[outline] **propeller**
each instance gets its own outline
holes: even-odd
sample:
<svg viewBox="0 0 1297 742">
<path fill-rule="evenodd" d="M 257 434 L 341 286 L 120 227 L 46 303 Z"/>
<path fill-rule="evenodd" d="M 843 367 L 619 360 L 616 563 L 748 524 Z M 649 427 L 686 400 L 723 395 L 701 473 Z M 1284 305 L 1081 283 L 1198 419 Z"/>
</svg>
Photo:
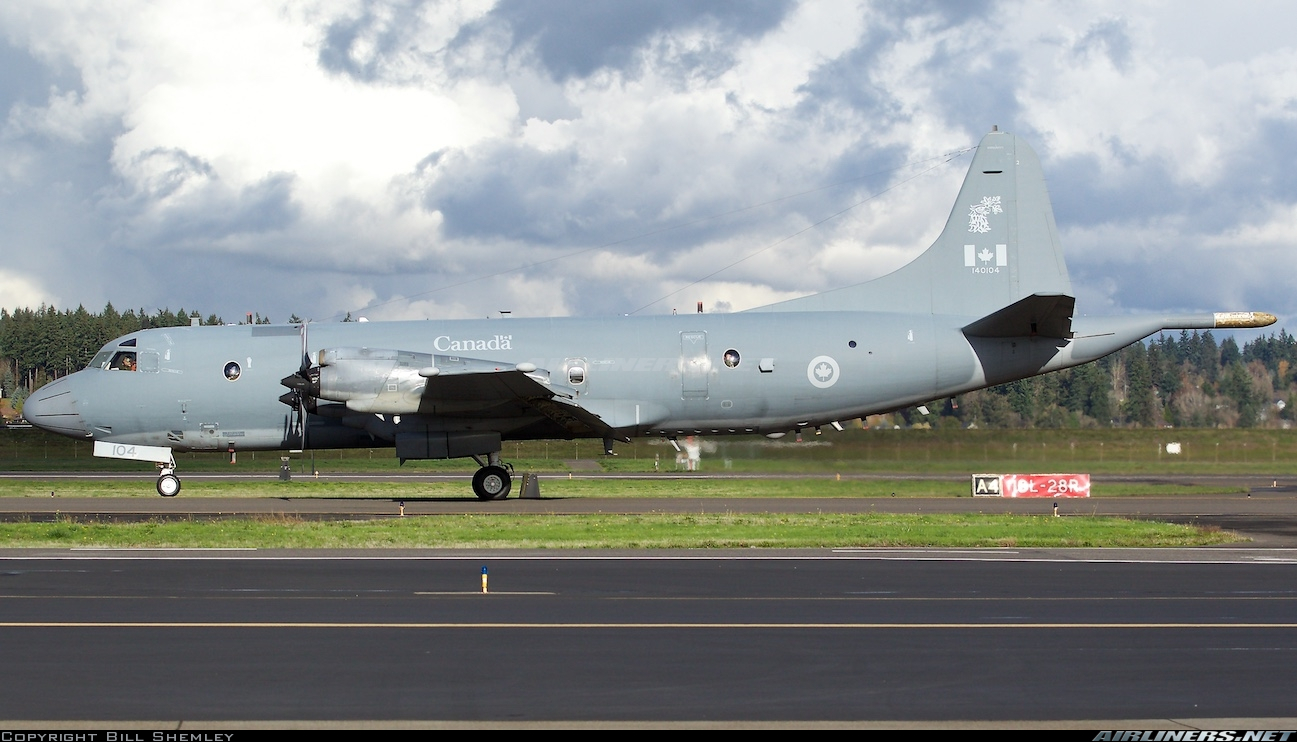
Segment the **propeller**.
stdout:
<svg viewBox="0 0 1297 742">
<path fill-rule="evenodd" d="M 307 325 L 304 321 L 300 326 L 301 348 L 301 358 L 299 370 L 281 379 L 281 384 L 287 387 L 291 390 L 278 398 L 280 401 L 296 410 L 296 428 L 298 432 L 299 445 L 302 450 L 307 449 L 307 414 L 314 409 L 316 402 L 314 394 L 319 390 L 319 368 L 313 368 L 308 351 Z"/>
</svg>

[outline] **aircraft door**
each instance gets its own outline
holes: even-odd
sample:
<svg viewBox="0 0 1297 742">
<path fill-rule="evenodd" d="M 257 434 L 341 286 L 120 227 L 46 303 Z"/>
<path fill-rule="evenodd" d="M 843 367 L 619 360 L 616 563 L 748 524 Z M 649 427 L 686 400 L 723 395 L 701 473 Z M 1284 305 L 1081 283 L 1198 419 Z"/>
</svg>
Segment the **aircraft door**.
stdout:
<svg viewBox="0 0 1297 742">
<path fill-rule="evenodd" d="M 711 365 L 707 353 L 707 339 L 705 331 L 681 332 L 681 361 L 682 397 L 686 399 L 706 399 L 709 393 L 708 380 Z"/>
</svg>

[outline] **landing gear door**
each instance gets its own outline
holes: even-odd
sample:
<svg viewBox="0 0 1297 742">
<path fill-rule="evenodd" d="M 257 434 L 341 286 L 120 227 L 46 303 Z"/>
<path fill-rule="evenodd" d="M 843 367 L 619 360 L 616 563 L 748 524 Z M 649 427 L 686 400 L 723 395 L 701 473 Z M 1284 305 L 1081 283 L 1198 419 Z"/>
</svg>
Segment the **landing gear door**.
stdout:
<svg viewBox="0 0 1297 742">
<path fill-rule="evenodd" d="M 707 354 L 707 339 L 705 331 L 681 332 L 681 363 L 682 399 L 706 399 L 709 392 L 708 379 L 711 364 Z"/>
</svg>

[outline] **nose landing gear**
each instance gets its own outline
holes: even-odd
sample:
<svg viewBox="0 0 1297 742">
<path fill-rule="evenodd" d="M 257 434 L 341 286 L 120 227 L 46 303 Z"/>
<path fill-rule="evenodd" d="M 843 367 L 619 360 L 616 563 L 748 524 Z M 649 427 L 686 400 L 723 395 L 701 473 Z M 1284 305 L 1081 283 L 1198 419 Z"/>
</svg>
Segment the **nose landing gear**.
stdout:
<svg viewBox="0 0 1297 742">
<path fill-rule="evenodd" d="M 178 477 L 174 473 L 174 464 L 169 465 L 158 463 L 159 477 L 156 484 L 157 493 L 164 497 L 175 497 L 179 492 L 181 488 L 181 483 Z"/>
</svg>

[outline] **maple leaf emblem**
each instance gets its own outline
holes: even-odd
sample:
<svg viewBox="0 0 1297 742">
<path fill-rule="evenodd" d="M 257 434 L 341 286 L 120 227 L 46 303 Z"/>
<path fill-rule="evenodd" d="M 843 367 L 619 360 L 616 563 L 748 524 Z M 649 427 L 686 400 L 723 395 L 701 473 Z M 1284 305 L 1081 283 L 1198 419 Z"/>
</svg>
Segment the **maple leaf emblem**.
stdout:
<svg viewBox="0 0 1297 742">
<path fill-rule="evenodd" d="M 978 253 L 977 257 L 984 262 L 988 262 L 994 257 L 994 253 L 992 253 L 988 248 L 984 248 Z"/>
<path fill-rule="evenodd" d="M 816 366 L 815 371 L 814 371 L 817 377 L 822 380 L 826 380 L 832 376 L 832 368 L 826 363 L 822 362 Z"/>
</svg>

